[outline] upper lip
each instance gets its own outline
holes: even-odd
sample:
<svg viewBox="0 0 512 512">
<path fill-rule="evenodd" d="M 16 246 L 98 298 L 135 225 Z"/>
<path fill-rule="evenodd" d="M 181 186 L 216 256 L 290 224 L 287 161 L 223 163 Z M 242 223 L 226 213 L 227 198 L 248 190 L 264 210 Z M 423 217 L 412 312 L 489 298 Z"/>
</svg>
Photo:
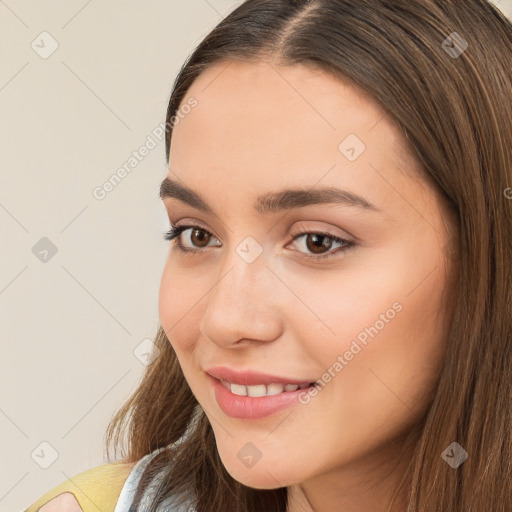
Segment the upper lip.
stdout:
<svg viewBox="0 0 512 512">
<path fill-rule="evenodd" d="M 310 384 L 315 380 L 297 379 L 273 375 L 251 370 L 239 371 L 226 367 L 217 366 L 206 369 L 205 372 L 214 378 L 221 380 L 225 380 L 237 384 L 249 386 L 252 385 L 277 383 L 286 384 Z"/>
</svg>

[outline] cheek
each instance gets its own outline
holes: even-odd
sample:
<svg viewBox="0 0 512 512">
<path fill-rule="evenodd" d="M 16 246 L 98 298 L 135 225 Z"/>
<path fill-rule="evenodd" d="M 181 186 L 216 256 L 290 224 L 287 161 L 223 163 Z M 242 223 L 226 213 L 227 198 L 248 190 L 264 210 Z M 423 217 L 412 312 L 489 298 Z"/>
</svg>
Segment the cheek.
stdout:
<svg viewBox="0 0 512 512">
<path fill-rule="evenodd" d="M 180 355 L 183 351 L 188 352 L 193 349 L 193 344 L 197 338 L 197 333 L 193 326 L 198 326 L 200 321 L 199 314 L 200 305 L 198 302 L 207 291 L 201 292 L 199 285 L 199 281 L 182 270 L 177 269 L 176 265 L 169 261 L 164 269 L 160 284 L 158 305 L 160 322 L 175 351 Z"/>
<path fill-rule="evenodd" d="M 197 352 L 196 348 L 199 335 L 197 327 L 200 323 L 200 312 L 201 306 L 200 299 L 205 296 L 207 290 L 200 291 L 200 282 L 185 273 L 175 268 L 171 261 L 167 263 L 161 279 L 159 293 L 159 312 L 160 322 L 178 359 L 184 375 L 194 395 L 204 403 L 204 383 L 197 379 L 198 363 L 195 356 Z"/>
<path fill-rule="evenodd" d="M 365 352 L 374 338 L 382 338 L 389 325 L 401 314 L 403 295 L 400 285 L 395 279 L 390 283 L 387 278 L 388 272 L 371 271 L 372 267 L 366 262 L 362 262 L 349 268 L 329 272 L 308 272 L 283 274 L 283 280 L 293 292 L 283 302 L 286 306 L 280 308 L 289 328 L 293 331 L 293 337 L 309 355 L 312 359 L 318 361 L 326 369 L 336 361 L 338 356 L 347 353 L 347 358 L 351 361 L 356 359 L 355 354 Z M 380 262 L 373 267 L 382 269 Z"/>
<path fill-rule="evenodd" d="M 316 279 L 314 283 L 296 276 L 293 290 L 304 300 L 310 311 L 294 318 L 295 336 L 323 374 L 319 375 L 322 389 L 306 408 L 320 423 L 325 422 L 324 431 L 331 431 L 333 424 L 339 425 L 344 434 L 353 439 L 365 439 L 365 443 L 379 443 L 396 435 L 419 420 L 428 403 L 443 361 L 445 346 L 442 316 L 438 312 L 444 310 L 442 302 L 443 276 L 440 267 L 432 273 L 432 264 L 418 265 L 416 259 L 400 260 L 395 258 L 395 263 L 389 267 L 365 265 L 364 270 L 343 273 L 339 278 L 326 277 L 324 281 Z M 329 418 L 322 414 L 326 403 L 331 404 Z M 372 268 L 386 268 L 385 272 L 372 272 Z"/>
<path fill-rule="evenodd" d="M 160 322 L 169 337 L 171 328 L 174 322 L 173 321 L 176 315 L 176 309 L 177 304 L 176 297 L 176 285 L 174 281 L 172 272 L 170 270 L 169 264 L 167 264 L 163 272 L 160 283 L 158 305 Z"/>
<path fill-rule="evenodd" d="M 355 365 L 350 373 L 350 388 L 353 392 L 354 405 L 360 412 L 371 413 L 377 422 L 381 423 L 382 432 L 395 433 L 419 420 L 429 405 L 444 357 L 446 342 L 442 327 L 443 322 L 438 314 L 440 305 L 442 283 L 434 278 L 410 294 L 410 286 L 405 286 L 402 293 L 397 293 L 402 309 L 379 330 L 377 323 L 371 323 L 372 328 L 364 330 L 369 334 L 367 342 L 359 355 L 358 370 Z"/>
<path fill-rule="evenodd" d="M 410 281 L 403 281 L 400 299 L 403 309 L 385 328 L 373 343 L 367 364 L 375 377 L 394 399 L 402 404 L 404 410 L 419 417 L 427 407 L 444 359 L 446 348 L 446 334 L 444 330 L 445 318 L 443 314 L 445 310 L 442 294 L 443 282 L 439 268 L 417 287 L 411 291 Z"/>
<path fill-rule="evenodd" d="M 159 312 L 161 319 L 165 318 L 170 311 L 170 307 L 175 300 L 173 289 L 175 289 L 175 285 L 172 284 L 175 278 L 175 272 L 174 274 L 169 263 L 167 263 L 163 271 L 161 278 L 159 292 Z"/>
</svg>

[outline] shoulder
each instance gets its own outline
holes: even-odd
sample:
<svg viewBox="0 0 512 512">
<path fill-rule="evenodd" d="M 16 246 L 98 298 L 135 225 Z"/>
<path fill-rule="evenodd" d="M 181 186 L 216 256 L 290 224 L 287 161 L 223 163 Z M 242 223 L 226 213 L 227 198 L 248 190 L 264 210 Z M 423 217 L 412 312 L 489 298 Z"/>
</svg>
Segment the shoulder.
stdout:
<svg viewBox="0 0 512 512">
<path fill-rule="evenodd" d="M 23 512 L 97 512 L 98 508 L 103 512 L 113 512 L 124 484 L 134 466 L 134 463 L 113 462 L 92 468 L 70 478 L 45 494 Z"/>
</svg>

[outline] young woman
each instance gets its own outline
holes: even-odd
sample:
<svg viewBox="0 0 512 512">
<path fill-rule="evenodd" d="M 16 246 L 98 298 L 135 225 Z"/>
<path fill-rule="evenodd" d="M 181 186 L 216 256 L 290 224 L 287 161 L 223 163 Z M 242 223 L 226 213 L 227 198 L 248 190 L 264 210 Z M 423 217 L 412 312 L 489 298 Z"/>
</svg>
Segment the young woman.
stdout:
<svg viewBox="0 0 512 512">
<path fill-rule="evenodd" d="M 154 511 L 241 512 L 454 512 L 512 512 L 512 341 L 511 337 L 512 241 L 512 25 L 492 4 L 482 0 L 247 0 L 207 35 L 178 74 L 168 107 L 166 149 L 169 171 L 159 190 L 171 223 L 169 256 L 163 271 L 159 299 L 160 329 L 155 340 L 155 357 L 136 392 L 116 415 L 108 430 L 108 441 L 118 445 L 123 434 L 128 443 L 122 461 L 95 468 L 75 482 L 92 483 L 83 495 L 67 481 L 28 510 L 50 512 L 66 499 L 77 510 Z M 101 484 L 93 472 L 105 471 Z"/>
</svg>

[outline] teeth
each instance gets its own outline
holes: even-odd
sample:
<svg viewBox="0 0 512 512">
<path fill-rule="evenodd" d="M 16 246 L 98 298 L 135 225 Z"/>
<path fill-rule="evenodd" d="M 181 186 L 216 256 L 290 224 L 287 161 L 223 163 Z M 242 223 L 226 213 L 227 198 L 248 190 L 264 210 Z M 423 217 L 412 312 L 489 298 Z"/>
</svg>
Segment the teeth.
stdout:
<svg viewBox="0 0 512 512">
<path fill-rule="evenodd" d="M 296 391 L 298 388 L 303 389 L 309 387 L 309 383 L 304 383 L 299 385 L 295 384 L 288 384 L 284 385 L 279 383 L 272 383 L 268 385 L 261 384 L 248 386 L 232 383 L 225 380 L 221 380 L 222 384 L 234 394 L 241 396 L 245 396 L 258 397 L 275 395 L 286 392 Z"/>
<path fill-rule="evenodd" d="M 248 390 L 246 386 L 232 383 L 230 385 L 231 392 L 234 394 L 242 396 L 247 396 L 248 394 Z"/>
<path fill-rule="evenodd" d="M 274 395 L 279 394 L 284 391 L 284 387 L 282 384 L 276 383 L 275 384 L 271 384 L 267 385 L 267 395 Z"/>
</svg>

